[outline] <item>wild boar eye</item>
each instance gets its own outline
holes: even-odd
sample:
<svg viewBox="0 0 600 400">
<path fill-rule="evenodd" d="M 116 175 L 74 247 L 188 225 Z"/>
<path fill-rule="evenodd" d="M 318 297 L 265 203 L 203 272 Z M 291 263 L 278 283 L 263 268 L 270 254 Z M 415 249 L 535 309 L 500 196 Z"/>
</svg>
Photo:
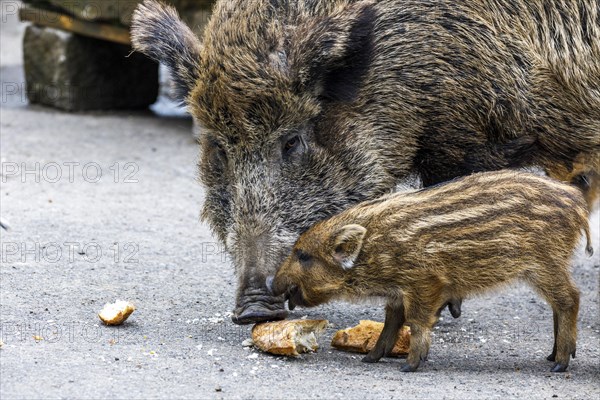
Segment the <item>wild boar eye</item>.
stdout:
<svg viewBox="0 0 600 400">
<path fill-rule="evenodd" d="M 284 145 L 284 153 L 287 154 L 294 150 L 295 149 L 300 145 L 301 141 L 299 136 L 295 136 L 289 139 L 288 139 Z"/>
<path fill-rule="evenodd" d="M 290 160 L 299 156 L 303 154 L 308 148 L 303 136 L 298 134 L 298 135 L 291 136 L 286 139 L 285 140 L 282 145 L 282 156 L 284 160 Z"/>
</svg>

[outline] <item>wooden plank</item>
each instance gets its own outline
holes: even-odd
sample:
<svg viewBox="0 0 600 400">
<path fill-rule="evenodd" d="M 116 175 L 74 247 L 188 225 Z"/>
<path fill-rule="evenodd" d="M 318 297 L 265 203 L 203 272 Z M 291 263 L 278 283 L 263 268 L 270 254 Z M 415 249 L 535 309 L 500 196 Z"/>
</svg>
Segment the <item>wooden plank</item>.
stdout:
<svg viewBox="0 0 600 400">
<path fill-rule="evenodd" d="M 29 21 L 39 25 L 59 29 L 94 38 L 113 42 L 127 45 L 131 44 L 129 29 L 108 24 L 81 20 L 69 15 L 59 13 L 52 11 L 31 7 L 21 7 L 19 14 L 21 21 Z"/>
</svg>

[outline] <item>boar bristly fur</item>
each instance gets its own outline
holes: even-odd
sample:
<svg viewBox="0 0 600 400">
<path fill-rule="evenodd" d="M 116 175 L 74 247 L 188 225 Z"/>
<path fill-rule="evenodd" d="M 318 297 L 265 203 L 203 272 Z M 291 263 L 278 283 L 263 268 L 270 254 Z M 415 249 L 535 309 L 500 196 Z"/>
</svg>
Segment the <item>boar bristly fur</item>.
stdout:
<svg viewBox="0 0 600 400">
<path fill-rule="evenodd" d="M 428 354 L 430 341 L 429 334 L 443 306 L 519 280 L 528 283 L 549 303 L 553 310 L 555 342 L 549 360 L 554 361 L 553 372 L 564 371 L 576 349 L 576 326 L 580 295 L 570 275 L 570 261 L 584 231 L 587 239 L 586 251 L 592 254 L 587 205 L 579 189 L 552 179 L 522 172 L 504 171 L 477 174 L 432 188 L 411 193 L 397 194 L 355 206 L 338 215 L 317 224 L 301 235 L 290 254 L 269 284 L 274 295 L 288 294 L 291 303 L 306 306 L 315 306 L 334 299 L 356 300 L 374 297 L 387 299 L 385 327 L 376 346 L 363 361 L 374 363 L 393 349 L 400 326 L 406 322 L 412 329 L 411 343 L 405 371 L 414 371 Z"/>
<path fill-rule="evenodd" d="M 265 289 L 264 278 L 274 273 L 302 230 L 357 203 L 389 193 L 409 176 L 419 175 L 425 187 L 475 172 L 538 164 L 554 177 L 578 183 L 587 190 L 598 190 L 599 166 L 589 161 L 600 152 L 600 19 L 597 0 L 218 0 L 202 40 L 194 36 L 170 7 L 152 0 L 145 0 L 133 16 L 132 39 L 135 48 L 170 67 L 181 95 L 201 130 L 200 178 L 206 189 L 203 216 L 232 257 L 238 277 L 237 305 L 233 318 L 238 324 L 285 317 L 283 298 L 272 298 Z"/>
</svg>

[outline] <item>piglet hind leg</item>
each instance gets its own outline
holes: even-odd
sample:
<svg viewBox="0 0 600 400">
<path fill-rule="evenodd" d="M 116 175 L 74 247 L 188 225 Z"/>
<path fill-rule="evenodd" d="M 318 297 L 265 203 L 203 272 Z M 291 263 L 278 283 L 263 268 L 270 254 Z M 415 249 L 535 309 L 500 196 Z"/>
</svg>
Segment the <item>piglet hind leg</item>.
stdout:
<svg viewBox="0 0 600 400">
<path fill-rule="evenodd" d="M 422 361 L 426 361 L 428 356 L 431 340 L 430 336 L 431 330 L 437 319 L 435 310 L 439 308 L 440 304 L 430 304 L 416 299 L 406 304 L 406 319 L 411 328 L 411 335 L 409 351 L 406 363 L 401 369 L 402 372 L 412 372 L 416 371 Z"/>
<path fill-rule="evenodd" d="M 430 335 L 431 329 L 426 325 L 421 323 L 413 322 L 411 325 L 411 336 L 409 352 L 406 362 L 401 369 L 402 372 L 413 372 L 417 370 L 421 362 L 422 361 L 426 361 L 428 356 L 430 345 Z"/>
<path fill-rule="evenodd" d="M 579 293 L 577 289 L 573 289 L 568 298 L 565 302 L 560 304 L 560 309 L 556 311 L 558 323 L 558 330 L 556 340 L 556 350 L 555 363 L 551 371 L 554 372 L 565 372 L 568 366 L 571 357 L 575 358 L 576 354 L 577 319 L 579 303 Z"/>
<path fill-rule="evenodd" d="M 555 338 L 552 352 L 547 359 L 556 362 L 550 371 L 554 372 L 566 372 L 571 357 L 575 358 L 576 352 L 577 319 L 579 307 L 579 291 L 573 282 L 568 272 L 568 268 L 557 268 L 552 270 L 553 275 L 540 276 L 535 278 L 532 283 L 553 309 Z"/>
<path fill-rule="evenodd" d="M 386 307 L 386 315 L 384 327 L 375 346 L 362 360 L 363 362 L 370 363 L 378 362 L 382 357 L 390 354 L 394 347 L 398 336 L 399 330 L 405 322 L 404 312 L 404 308 L 402 304 L 393 304 L 389 303 Z"/>
</svg>

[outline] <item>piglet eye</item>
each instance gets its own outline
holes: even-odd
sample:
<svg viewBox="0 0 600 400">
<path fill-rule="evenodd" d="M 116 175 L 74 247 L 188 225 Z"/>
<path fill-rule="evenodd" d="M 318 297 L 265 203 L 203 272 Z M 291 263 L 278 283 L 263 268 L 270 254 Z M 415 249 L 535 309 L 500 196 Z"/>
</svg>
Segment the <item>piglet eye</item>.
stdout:
<svg viewBox="0 0 600 400">
<path fill-rule="evenodd" d="M 296 255 L 298 259 L 301 264 L 308 264 L 312 261 L 312 257 L 307 253 L 301 250 L 296 250 Z"/>
</svg>

